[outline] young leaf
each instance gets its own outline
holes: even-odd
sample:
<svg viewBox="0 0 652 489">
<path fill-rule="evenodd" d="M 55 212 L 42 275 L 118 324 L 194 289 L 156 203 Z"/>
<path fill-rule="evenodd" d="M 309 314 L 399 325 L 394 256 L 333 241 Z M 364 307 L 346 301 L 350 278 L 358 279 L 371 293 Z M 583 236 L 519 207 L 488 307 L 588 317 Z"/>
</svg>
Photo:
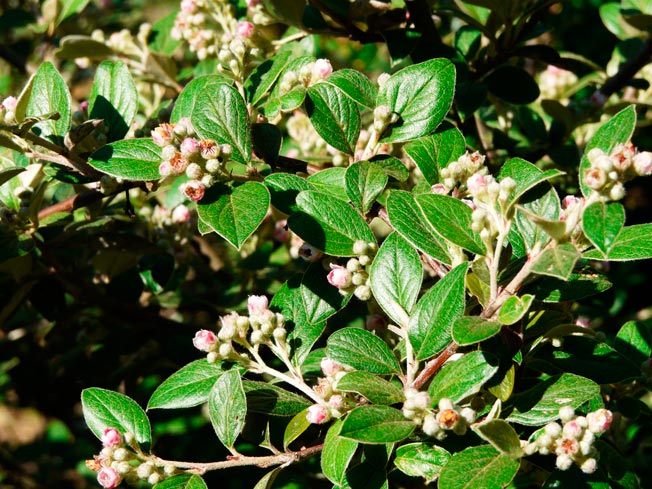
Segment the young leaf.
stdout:
<svg viewBox="0 0 652 489">
<path fill-rule="evenodd" d="M 89 164 L 96 169 L 106 174 L 130 180 L 143 181 L 158 180 L 161 176 L 158 169 L 162 159 L 160 147 L 155 144 L 151 138 L 121 140 L 105 145 L 90 156 Z"/>
<path fill-rule="evenodd" d="M 423 272 L 423 268 L 417 251 L 397 233 L 392 233 L 382 244 L 369 270 L 371 289 L 376 300 L 392 320 L 399 325 L 406 323 L 415 304 L 420 290 Z"/>
<path fill-rule="evenodd" d="M 432 185 L 439 181 L 439 171 L 450 163 L 456 160 L 465 153 L 465 139 L 459 130 L 453 126 L 447 123 L 443 123 L 434 134 L 412 141 L 405 145 L 404 149 L 406 153 L 413 161 L 419 169 L 428 183 Z"/>
<path fill-rule="evenodd" d="M 640 260 L 652 258 L 652 224 L 641 224 L 637 225 L 624 227 L 613 244 L 606 259 L 613 261 L 619 261 Z M 588 250 L 583 256 L 589 259 L 595 259 L 600 260 L 605 259 L 598 250 Z"/>
<path fill-rule="evenodd" d="M 480 238 L 478 233 L 473 232 L 471 228 L 472 222 L 472 209 L 462 201 L 446 195 L 428 194 L 422 194 L 415 197 L 421 207 L 428 222 L 442 237 L 454 244 L 474 253 L 481 255 L 486 254 L 486 249 Z"/>
<path fill-rule="evenodd" d="M 39 117 L 56 112 L 60 115 L 57 120 L 51 119 L 40 122 L 34 126 L 32 130 L 44 138 L 60 144 L 63 137 L 71 127 L 71 96 L 66 83 L 60 74 L 51 62 L 47 61 L 40 65 L 31 82 L 31 90 L 25 110 L 25 117 Z"/>
<path fill-rule="evenodd" d="M 170 118 L 170 123 L 176 123 L 181 119 L 185 117 L 190 118 L 195 109 L 199 95 L 205 92 L 212 92 L 218 85 L 231 83 L 233 81 L 221 75 L 206 75 L 195 78 L 189 82 L 178 96 L 173 108 Z"/>
<path fill-rule="evenodd" d="M 580 188 L 583 196 L 587 197 L 593 190 L 584 183 L 584 174 L 591 167 L 588 157 L 589 152 L 596 147 L 609 156 L 617 144 L 626 144 L 631 139 L 636 123 L 636 113 L 634 105 L 630 105 L 619 112 L 597 130 L 586 146 L 580 163 L 579 172 L 579 176 Z"/>
<path fill-rule="evenodd" d="M 165 479 L 153 486 L 153 489 L 209 489 L 202 478 L 198 475 L 187 473 L 181 473 Z"/>
<path fill-rule="evenodd" d="M 134 435 L 134 439 L 140 444 L 151 444 L 151 428 L 147 416 L 141 407 L 130 398 L 122 394 L 108 390 L 97 388 L 87 388 L 82 391 L 81 397 L 84 419 L 87 425 L 97 438 L 101 439 L 105 428 L 115 428 L 123 434 L 130 433 Z"/>
<path fill-rule="evenodd" d="M 198 214 L 201 220 L 239 250 L 247 239 L 258 227 L 265 217 L 270 201 L 269 193 L 266 187 L 258 182 L 249 181 L 241 185 L 232 187 L 225 185 L 215 185 L 209 189 L 203 199 L 197 203 Z"/>
<path fill-rule="evenodd" d="M 375 444 L 398 442 L 408 437 L 414 430 L 416 426 L 412 421 L 407 419 L 400 410 L 387 406 L 379 406 L 367 405 L 354 408 L 346 417 L 340 431 L 340 436 L 358 441 L 362 443 Z"/>
<path fill-rule="evenodd" d="M 541 219 L 558 220 L 561 208 L 560 201 L 556 191 L 548 183 L 544 183 L 540 187 L 533 189 L 522 196 L 514 219 L 515 226 L 510 230 L 509 239 L 515 250 L 515 255 L 520 257 L 525 255 L 534 248 L 537 243 L 544 244 L 550 240 L 550 235 L 541 228 L 531 216 L 540 216 Z"/>
<path fill-rule="evenodd" d="M 510 196 L 507 207 L 510 207 L 519 201 L 520 197 L 528 191 L 540 183 L 564 174 L 564 172 L 557 170 L 548 170 L 544 172 L 532 164 L 520 158 L 511 158 L 501 167 L 498 179 L 502 180 L 509 177 L 513 179 L 516 184 Z"/>
<path fill-rule="evenodd" d="M 603 255 L 606 259 L 612 246 L 617 240 L 619 235 L 625 224 L 625 210 L 622 204 L 615 202 L 607 204 L 604 202 L 597 202 L 584 209 L 582 220 L 582 227 L 586 236 Z"/>
<path fill-rule="evenodd" d="M 220 376 L 214 385 L 209 395 L 208 404 L 211 422 L 216 433 L 221 442 L 228 448 L 232 448 L 244 425 L 247 408 L 245 393 L 243 387 L 240 372 L 235 370 L 231 370 Z"/>
<path fill-rule="evenodd" d="M 443 467 L 447 464 L 451 457 L 450 453 L 443 448 L 436 445 L 431 445 L 424 443 L 412 443 L 401 446 L 397 448 L 394 463 L 399 470 L 409 476 L 423 478 L 428 483 L 435 481 L 438 477 Z"/>
<path fill-rule="evenodd" d="M 414 195 L 406 191 L 392 190 L 389 195 L 386 206 L 389 219 L 392 226 L 401 236 L 418 249 L 445 264 L 450 264 L 451 260 L 446 251 L 448 246 L 445 240 L 426 223 L 426 219 L 421 208 L 416 200 Z"/>
<path fill-rule="evenodd" d="M 339 418 L 329 429 L 325 438 L 320 462 L 324 476 L 337 486 L 342 485 L 345 480 L 346 471 L 352 458 L 356 451 L 358 444 L 356 441 L 341 437 L 339 434 L 343 421 Z"/>
<path fill-rule="evenodd" d="M 198 93 L 190 117 L 194 129 L 201 138 L 214 140 L 220 144 L 229 144 L 232 148 L 231 160 L 248 165 L 251 161 L 252 145 L 250 125 L 248 110 L 242 97 L 236 89 L 223 83 L 216 83 L 209 91 L 203 90 Z"/>
<path fill-rule="evenodd" d="M 283 438 L 283 444 L 284 450 L 288 451 L 288 446 L 309 428 L 311 425 L 307 418 L 307 408 L 306 408 L 294 416 L 286 426 Z"/>
<path fill-rule="evenodd" d="M 355 102 L 367 108 L 374 108 L 375 100 L 377 96 L 377 90 L 375 86 L 365 75 L 358 71 L 353 69 L 340 69 L 332 74 L 324 81 L 337 87 L 347 96 Z"/>
<path fill-rule="evenodd" d="M 519 437 L 514 428 L 508 423 L 501 419 L 494 419 L 470 426 L 474 432 L 483 439 L 488 442 L 497 450 L 502 454 L 514 458 L 520 458 L 523 454 Z"/>
<path fill-rule="evenodd" d="M 138 94 L 135 83 L 127 66 L 122 62 L 104 61 L 97 68 L 89 100 L 89 118 L 94 119 L 103 119 L 108 131 L 107 138 L 109 142 L 122 139 L 127 133 L 138 109 Z"/>
<path fill-rule="evenodd" d="M 387 106 L 391 113 L 398 115 L 399 121 L 390 127 L 389 133 L 382 138 L 381 142 L 403 142 L 419 138 L 433 132 L 444 118 L 451 106 L 455 87 L 455 67 L 448 59 L 440 58 L 430 60 L 404 68 L 391 76 L 381 87 L 376 100 L 376 106 Z"/>
<path fill-rule="evenodd" d="M 285 173 L 273 173 L 266 177 L 264 183 L 267 187 L 270 193 L 271 199 L 271 204 L 280 211 L 286 214 L 291 214 L 299 210 L 296 204 L 296 198 L 299 193 L 304 190 L 314 190 L 315 188 L 312 184 L 305 179 L 293 174 Z"/>
<path fill-rule="evenodd" d="M 545 250 L 537 260 L 532 268 L 532 272 L 543 275 L 547 275 L 567 280 L 570 276 L 577 261 L 581 255 L 572 243 L 563 243 L 552 248 Z"/>
<path fill-rule="evenodd" d="M 455 454 L 442 470 L 438 482 L 439 489 L 485 489 L 489 487 L 499 488 L 506 487 L 516 475 L 520 465 L 519 460 L 501 454 L 493 447 L 485 445 L 483 446 L 473 446 Z"/>
<path fill-rule="evenodd" d="M 337 383 L 337 389 L 341 391 L 358 393 L 374 404 L 389 405 L 403 401 L 405 398 L 401 389 L 394 384 L 376 375 L 363 371 L 354 371 L 345 374 Z"/>
<path fill-rule="evenodd" d="M 464 355 L 458 360 L 447 363 L 433 380 L 429 388 L 432 404 L 436 405 L 441 398 L 448 398 L 454 403 L 458 403 L 473 394 L 477 393 L 480 389 L 498 370 L 498 361 L 493 355 L 480 351 L 474 351 Z"/>
<path fill-rule="evenodd" d="M 356 369 L 378 374 L 401 373 L 401 368 L 397 359 L 384 341 L 370 332 L 362 329 L 351 327 L 347 327 L 336 331 L 328 338 L 327 347 L 328 356 L 334 360 L 352 367 Z"/>
<path fill-rule="evenodd" d="M 327 83 L 317 83 L 308 89 L 306 101 L 306 110 L 313 126 L 319 135 L 329 144 L 338 150 L 353 156 L 360 131 L 360 114 L 357 104 L 345 95 L 343 91 L 336 87 Z"/>
<path fill-rule="evenodd" d="M 388 177 L 386 173 L 376 165 L 366 161 L 360 161 L 354 163 L 347 168 L 345 179 L 347 194 L 352 203 L 365 215 L 368 213 L 376 199 L 384 189 L 388 181 Z"/>
<path fill-rule="evenodd" d="M 488 321 L 478 316 L 463 316 L 456 319 L 452 326 L 452 339 L 461 346 L 465 346 L 481 342 L 497 334 L 500 330 L 502 326 L 500 322 L 492 321 Z"/>
<path fill-rule="evenodd" d="M 521 296 L 511 296 L 504 302 L 499 311 L 497 320 L 502 324 L 507 325 L 514 324 L 524 316 L 529 309 L 535 297 L 533 294 L 525 294 Z"/>
<path fill-rule="evenodd" d="M 325 253 L 335 256 L 354 256 L 353 246 L 356 241 L 375 242 L 374 236 L 365 220 L 348 204 L 316 191 L 302 191 L 297 198 L 297 204 L 301 212 L 292 215 L 288 220 L 289 227 L 303 239 Z"/>
<path fill-rule="evenodd" d="M 468 263 L 463 263 L 453 269 L 421 297 L 414 310 L 410 319 L 408 333 L 410 341 L 414 349 L 418 360 L 423 360 L 435 355 L 445 348 L 451 340 L 451 331 L 453 322 L 464 314 L 465 300 L 465 277 L 468 267 Z"/>
<path fill-rule="evenodd" d="M 248 412 L 260 413 L 275 416 L 294 416 L 309 407 L 310 403 L 305 397 L 295 394 L 273 384 L 265 382 L 243 380 L 242 384 L 246 396 Z"/>
</svg>

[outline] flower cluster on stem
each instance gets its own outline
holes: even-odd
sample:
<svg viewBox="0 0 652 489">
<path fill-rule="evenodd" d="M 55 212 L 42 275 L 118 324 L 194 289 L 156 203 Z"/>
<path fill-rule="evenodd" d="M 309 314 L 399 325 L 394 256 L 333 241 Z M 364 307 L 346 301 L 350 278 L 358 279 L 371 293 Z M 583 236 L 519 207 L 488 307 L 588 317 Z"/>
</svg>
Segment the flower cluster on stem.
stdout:
<svg viewBox="0 0 652 489">
<path fill-rule="evenodd" d="M 476 412 L 469 407 L 461 407 L 452 403 L 449 398 L 441 398 L 436 409 L 431 408 L 431 400 L 427 392 L 422 391 L 412 388 L 406 388 L 405 393 L 406 400 L 403 405 L 402 410 L 404 416 L 418 424 L 426 435 L 442 440 L 451 432 L 460 435 L 465 434 L 468 428 L 476 419 Z"/>
<path fill-rule="evenodd" d="M 337 288 L 342 295 L 346 295 L 353 293 L 359 300 L 368 301 L 371 297 L 371 289 L 369 283 L 369 274 L 368 269 L 377 251 L 377 245 L 373 242 L 367 243 L 361 240 L 354 243 L 353 250 L 357 256 L 348 260 L 345 266 L 333 263 L 329 263 L 330 271 L 327 276 L 328 282 Z"/>
<path fill-rule="evenodd" d="M 313 424 L 321 424 L 325 423 L 331 419 L 340 417 L 358 404 L 359 400 L 355 395 L 349 392 L 345 392 L 337 390 L 337 383 L 351 368 L 340 363 L 328 357 L 323 357 L 320 364 L 324 377 L 318 379 L 318 384 L 312 388 L 322 401 L 309 407 L 306 416 L 308 421 Z"/>
</svg>

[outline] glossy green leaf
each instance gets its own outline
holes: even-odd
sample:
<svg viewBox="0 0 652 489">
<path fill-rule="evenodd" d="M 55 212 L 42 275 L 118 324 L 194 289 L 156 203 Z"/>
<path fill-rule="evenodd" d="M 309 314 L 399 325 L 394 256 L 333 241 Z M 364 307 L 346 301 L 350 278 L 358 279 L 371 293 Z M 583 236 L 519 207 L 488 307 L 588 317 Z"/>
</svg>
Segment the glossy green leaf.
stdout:
<svg viewBox="0 0 652 489">
<path fill-rule="evenodd" d="M 544 251 L 532 267 L 532 272 L 542 275 L 546 275 L 559 278 L 565 280 L 569 278 L 577 261 L 581 255 L 572 243 L 563 243 Z"/>
<path fill-rule="evenodd" d="M 454 321 L 452 327 L 452 338 L 458 345 L 465 346 L 481 342 L 497 334 L 500 330 L 502 326 L 500 322 L 486 320 L 478 316 L 462 316 Z"/>
<path fill-rule="evenodd" d="M 535 297 L 533 294 L 525 294 L 521 296 L 511 296 L 504 302 L 499 311 L 497 320 L 504 325 L 510 325 L 515 323 L 521 319 L 528 311 Z"/>
<path fill-rule="evenodd" d="M 500 98 L 508 102 L 515 104 L 527 104 L 535 101 L 540 96 L 539 86 L 529 73 L 518 67 L 511 65 L 503 65 L 492 72 L 487 78 L 487 85 L 490 92 Z"/>
<path fill-rule="evenodd" d="M 580 274 L 574 273 L 566 280 L 557 279 L 552 277 L 543 277 L 532 285 L 525 288 L 525 290 L 535 296 L 539 301 L 546 302 L 567 302 L 581 299 L 601 293 L 611 288 L 612 284 L 606 277 L 594 274 Z"/>
<path fill-rule="evenodd" d="M 548 170 L 544 172 L 532 164 L 520 158 L 510 158 L 501 168 L 499 174 L 499 180 L 506 178 L 512 178 L 516 185 L 510 196 L 508 203 L 508 208 L 518 202 L 521 196 L 540 183 L 564 174 L 564 172 L 557 170 Z"/>
<path fill-rule="evenodd" d="M 155 144 L 151 138 L 140 138 L 120 140 L 105 145 L 90 156 L 89 164 L 96 169 L 109 175 L 135 181 L 145 181 L 158 180 L 161 176 L 158 169 L 162 161 L 161 148 Z"/>
<path fill-rule="evenodd" d="M 209 189 L 203 199 L 197 203 L 199 218 L 235 247 L 240 250 L 246 240 L 259 226 L 267 213 L 270 201 L 270 196 L 266 187 L 258 182 L 250 181 L 238 186 L 232 187 L 224 185 L 215 185 Z"/>
<path fill-rule="evenodd" d="M 79 14 L 88 4 L 90 0 L 61 0 L 60 5 L 60 10 L 57 19 L 57 25 L 64 21 L 66 19 L 76 14 Z"/>
<path fill-rule="evenodd" d="M 514 458 L 520 458 L 523 454 L 518 434 L 510 424 L 501 419 L 494 419 L 472 425 L 472 429 L 476 434 L 489 443 L 502 454 Z"/>
<path fill-rule="evenodd" d="M 270 471 L 261 478 L 252 489 L 272 489 L 274 483 L 276 478 L 279 474 L 285 467 L 283 466 L 278 466 Z"/>
<path fill-rule="evenodd" d="M 421 194 L 415 198 L 421 207 L 428 222 L 442 237 L 454 244 L 479 255 L 484 255 L 486 250 L 478 234 L 472 231 L 472 209 L 462 201 L 446 195 L 428 194 Z"/>
<path fill-rule="evenodd" d="M 343 485 L 348 467 L 357 449 L 358 445 L 356 441 L 346 438 L 341 437 L 339 434 L 343 422 L 340 418 L 330 427 L 325 438 L 320 462 L 324 476 L 337 486 Z"/>
<path fill-rule="evenodd" d="M 374 404 L 389 405 L 402 402 L 405 398 L 401 389 L 396 385 L 376 375 L 363 371 L 354 371 L 345 374 L 337 383 L 337 390 L 347 392 L 354 392 L 364 397 Z"/>
<path fill-rule="evenodd" d="M 245 83 L 245 91 L 249 102 L 255 107 L 265 96 L 269 92 L 281 73 L 289 62 L 292 54 L 291 50 L 280 51 L 280 52 L 272 58 L 257 66 L 252 72 Z"/>
<path fill-rule="evenodd" d="M 204 358 L 193 362 L 183 367 L 161 383 L 151 396 L 146 409 L 174 409 L 192 407 L 206 402 L 210 392 L 215 382 L 226 370 L 224 364 L 220 363 L 211 364 Z"/>
<path fill-rule="evenodd" d="M 204 92 L 211 93 L 219 85 L 232 83 L 231 80 L 221 75 L 207 75 L 196 77 L 187 84 L 177 98 L 174 105 L 170 118 L 171 123 L 176 123 L 183 118 L 190 118 L 195 109 L 199 95 Z"/>
<path fill-rule="evenodd" d="M 616 240 L 612 245 L 606 258 L 608 261 L 621 261 L 640 260 L 652 258 L 652 224 L 649 223 L 623 227 Z M 595 249 L 587 251 L 583 255 L 584 258 L 600 260 L 605 259 L 599 250 Z"/>
<path fill-rule="evenodd" d="M 485 489 L 489 487 L 496 488 L 506 487 L 512 480 L 516 474 L 520 465 L 519 460 L 503 455 L 494 448 L 486 445 L 467 448 L 455 454 L 441 472 L 438 484 L 439 489 Z"/>
<path fill-rule="evenodd" d="M 307 407 L 293 417 L 286 426 L 283 437 L 283 448 L 287 451 L 290 444 L 305 432 L 311 425 L 307 418 Z"/>
<path fill-rule="evenodd" d="M 397 449 L 394 464 L 400 471 L 409 476 L 423 478 L 428 483 L 435 481 L 438 477 L 443 467 L 447 464 L 451 457 L 450 453 L 443 448 L 436 445 L 431 445 L 424 443 L 412 443 L 401 446 Z"/>
<path fill-rule="evenodd" d="M 151 428 L 147 416 L 141 407 L 129 397 L 119 393 L 99 388 L 87 388 L 82 391 L 81 398 L 84 419 L 87 425 L 97 438 L 101 440 L 104 429 L 109 428 L 115 428 L 123 434 L 132 433 L 136 441 L 141 444 L 151 444 Z"/>
<path fill-rule="evenodd" d="M 650 320 L 644 321 L 628 321 L 621 327 L 616 336 L 614 343 L 614 347 L 631 361 L 635 365 L 640 365 L 652 356 L 652 329 L 650 326 Z"/>
<path fill-rule="evenodd" d="M 212 84 L 210 90 L 202 90 L 197 94 L 194 105 L 190 114 L 190 119 L 194 129 L 201 138 L 215 140 L 218 144 L 230 144 L 232 148 L 231 159 L 240 163 L 249 164 L 251 160 L 252 147 L 251 132 L 248 110 L 242 97 L 236 89 L 223 83 Z"/>
<path fill-rule="evenodd" d="M 336 331 L 327 339 L 327 351 L 328 357 L 341 363 L 357 369 L 377 374 L 401 373 L 401 368 L 397 359 L 384 341 L 370 332 L 362 329 L 351 327 L 347 327 Z"/>
<path fill-rule="evenodd" d="M 340 436 L 358 441 L 362 443 L 375 444 L 398 442 L 406 438 L 413 432 L 416 427 L 415 423 L 409 420 L 397 409 L 387 406 L 379 406 L 367 405 L 354 408 L 346 417 L 340 431 Z"/>
<path fill-rule="evenodd" d="M 352 100 L 361 105 L 368 108 L 374 108 L 375 100 L 377 96 L 377 90 L 374 84 L 362 73 L 353 69 L 340 69 L 332 74 L 324 81 L 337 87 L 347 96 Z"/>
<path fill-rule="evenodd" d="M 526 256 L 535 246 L 544 245 L 550 240 L 550 235 L 537 225 L 532 216 L 538 216 L 542 219 L 555 220 L 559 218 L 561 207 L 557 193 L 547 182 L 523 195 L 518 206 L 514 219 L 514 225 L 510 231 L 509 239 L 515 249 L 515 256 Z"/>
<path fill-rule="evenodd" d="M 430 60 L 409 66 L 393 74 L 380 88 L 376 101 L 376 106 L 387 106 L 391 112 L 399 116 L 398 122 L 393 124 L 381 140 L 383 142 L 403 142 L 419 138 L 433 132 L 444 118 L 451 106 L 455 87 L 455 67 L 448 59 L 440 58 Z"/>
<path fill-rule="evenodd" d="M 58 71 L 51 62 L 47 61 L 40 65 L 31 82 L 31 89 L 25 110 L 25 118 L 42 116 L 56 112 L 60 117 L 56 120 L 46 120 L 35 125 L 32 130 L 41 136 L 54 142 L 61 143 L 63 137 L 70 128 L 71 122 L 71 96 L 66 83 Z"/>
<path fill-rule="evenodd" d="M 181 473 L 165 479 L 153 486 L 153 489 L 209 489 L 202 478 L 198 475 L 187 473 Z"/>
<path fill-rule="evenodd" d="M 377 155 L 370 160 L 373 166 L 381 170 L 389 177 L 401 182 L 405 181 L 410 177 L 410 172 L 402 161 L 398 158 L 387 155 Z"/>
<path fill-rule="evenodd" d="M 388 176 L 384 171 L 372 163 L 365 161 L 361 161 L 351 164 L 347 169 L 345 179 L 347 194 L 352 203 L 364 214 L 368 213 L 377 198 L 384 189 L 388 181 Z"/>
<path fill-rule="evenodd" d="M 248 412 L 265 414 L 275 416 L 294 416 L 308 407 L 311 403 L 304 397 L 288 391 L 276 385 L 267 382 L 243 380 L 242 384 L 246 396 Z"/>
<path fill-rule="evenodd" d="M 576 409 L 585 402 L 600 394 L 600 386 L 589 379 L 568 373 L 563 373 L 550 378 L 521 393 L 513 395 L 504 407 L 503 412 L 511 412 L 505 421 L 531 426 L 540 426 L 558 418 L 560 408 L 567 405 Z"/>
<path fill-rule="evenodd" d="M 369 270 L 371 289 L 375 298 L 378 303 L 388 315 L 398 326 L 407 322 L 417 300 L 421 285 L 423 272 L 423 268 L 417 251 L 397 233 L 392 233 L 382 244 Z"/>
<path fill-rule="evenodd" d="M 607 204 L 604 202 L 597 202 L 584 209 L 582 220 L 582 228 L 586 236 L 603 255 L 607 257 L 612 246 L 617 240 L 618 236 L 623 228 L 625 223 L 625 210 L 622 204 L 615 202 Z"/>
<path fill-rule="evenodd" d="M 408 334 L 411 343 L 415 351 L 417 360 L 423 360 L 435 355 L 444 349 L 451 340 L 451 331 L 453 322 L 463 315 L 465 306 L 465 277 L 468 267 L 468 263 L 463 263 L 454 268 L 421 297 L 410 318 Z"/>
<path fill-rule="evenodd" d="M 315 188 L 312 184 L 305 179 L 293 174 L 287 173 L 273 173 L 265 178 L 264 183 L 270 192 L 271 200 L 271 204 L 280 211 L 286 214 L 291 214 L 299 210 L 296 204 L 296 198 L 299 193 L 304 190 L 314 190 Z"/>
<path fill-rule="evenodd" d="M 473 351 L 452 362 L 447 362 L 429 386 L 429 392 L 433 406 L 437 404 L 441 398 L 448 398 L 454 403 L 458 403 L 473 394 L 477 393 L 480 389 L 498 370 L 498 361 L 493 355 L 480 351 Z"/>
<path fill-rule="evenodd" d="M 333 167 L 322 170 L 308 177 L 308 182 L 321 192 L 348 203 L 349 199 L 346 189 L 346 168 L 338 167 Z"/>
<path fill-rule="evenodd" d="M 208 404 L 211 423 L 219 439 L 226 447 L 230 448 L 234 446 L 236 439 L 241 432 L 244 426 L 247 407 L 245 394 L 239 371 L 231 370 L 219 377 L 215 383 L 209 395 Z"/>
<path fill-rule="evenodd" d="M 403 147 L 406 153 L 419 169 L 426 180 L 431 185 L 439 182 L 439 171 L 450 163 L 456 160 L 465 153 L 465 139 L 459 130 L 455 127 L 447 123 L 443 123 L 434 134 L 410 142 Z"/>
<path fill-rule="evenodd" d="M 579 171 L 579 177 L 580 187 L 583 196 L 587 196 L 593 191 L 584 182 L 583 176 L 590 167 L 590 163 L 587 156 L 592 149 L 597 148 L 610 155 L 616 145 L 627 143 L 631 138 L 636 125 L 636 113 L 634 105 L 630 105 L 619 112 L 608 121 L 600 127 L 586 145 L 580 164 Z"/>
<path fill-rule="evenodd" d="M 316 191 L 302 191 L 297 198 L 297 204 L 301 212 L 293 214 L 288 220 L 290 229 L 306 241 L 325 253 L 335 256 L 354 256 L 353 247 L 355 241 L 374 242 L 375 238 L 364 218 L 348 204 Z"/>
<path fill-rule="evenodd" d="M 418 249 L 445 264 L 450 264 L 451 260 L 446 251 L 448 245 L 443 238 L 426 223 L 426 219 L 420 206 L 412 193 L 405 191 L 393 190 L 388 197 L 386 207 L 390 224 L 401 236 Z"/>
<path fill-rule="evenodd" d="M 135 83 L 126 65 L 122 62 L 104 61 L 97 68 L 89 100 L 89 117 L 93 119 L 103 119 L 108 131 L 107 137 L 108 141 L 115 141 L 121 139 L 126 135 L 138 109 L 138 94 Z"/>
<path fill-rule="evenodd" d="M 360 132 L 360 114 L 357 104 L 340 89 L 327 83 L 317 83 L 308 89 L 306 101 L 306 110 L 313 126 L 319 135 L 331 146 L 346 154 L 353 155 Z"/>
</svg>

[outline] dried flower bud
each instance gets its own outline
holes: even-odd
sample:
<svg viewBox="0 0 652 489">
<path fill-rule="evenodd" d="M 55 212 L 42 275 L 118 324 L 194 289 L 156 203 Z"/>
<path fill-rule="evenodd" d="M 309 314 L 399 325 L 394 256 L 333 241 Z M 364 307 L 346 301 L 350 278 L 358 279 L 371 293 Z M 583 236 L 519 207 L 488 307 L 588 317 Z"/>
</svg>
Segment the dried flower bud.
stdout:
<svg viewBox="0 0 652 489">
<path fill-rule="evenodd" d="M 194 180 L 190 180 L 181 187 L 182 192 L 192 201 L 197 201 L 201 200 L 204 196 L 205 192 L 205 186 L 201 182 Z"/>
<path fill-rule="evenodd" d="M 167 123 L 163 123 L 151 131 L 151 135 L 153 139 L 154 143 L 161 147 L 167 146 L 174 141 L 174 125 Z"/>
</svg>

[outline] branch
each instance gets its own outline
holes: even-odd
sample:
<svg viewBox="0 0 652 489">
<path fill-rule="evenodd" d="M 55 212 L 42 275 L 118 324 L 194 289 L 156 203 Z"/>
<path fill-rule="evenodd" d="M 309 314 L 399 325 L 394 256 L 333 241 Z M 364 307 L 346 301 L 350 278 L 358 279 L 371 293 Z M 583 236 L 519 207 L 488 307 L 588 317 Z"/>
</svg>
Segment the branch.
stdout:
<svg viewBox="0 0 652 489">
<path fill-rule="evenodd" d="M 446 361 L 456 352 L 458 346 L 452 341 L 438 356 L 426 364 L 423 370 L 419 374 L 412 384 L 411 387 L 418 389 L 428 382 L 441 368 Z"/>
</svg>

